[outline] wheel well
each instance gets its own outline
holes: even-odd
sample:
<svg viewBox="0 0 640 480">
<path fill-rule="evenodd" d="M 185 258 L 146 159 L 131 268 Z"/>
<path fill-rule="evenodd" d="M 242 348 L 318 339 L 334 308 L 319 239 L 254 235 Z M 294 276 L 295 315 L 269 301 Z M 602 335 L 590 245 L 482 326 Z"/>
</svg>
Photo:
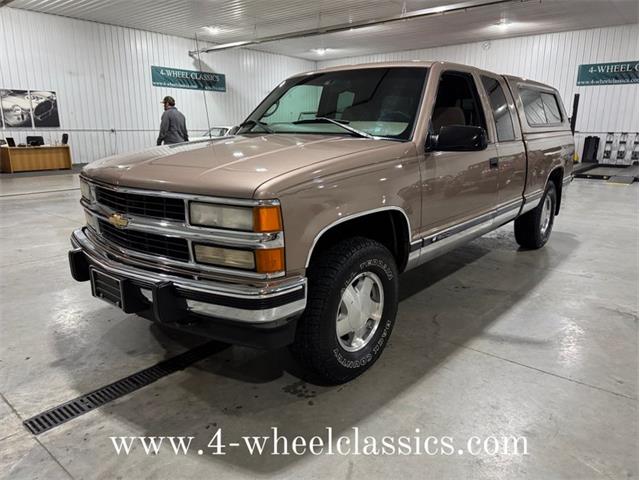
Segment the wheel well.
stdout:
<svg viewBox="0 0 640 480">
<path fill-rule="evenodd" d="M 563 178 L 563 168 L 556 168 L 550 173 L 549 177 L 549 181 L 554 183 L 556 189 L 557 199 L 555 213 L 557 215 L 559 214 L 562 196 Z"/>
<path fill-rule="evenodd" d="M 409 233 L 407 219 L 399 210 L 388 210 L 364 215 L 338 224 L 324 232 L 313 248 L 310 262 L 319 254 L 343 239 L 358 236 L 369 238 L 379 242 L 389 249 L 395 259 L 399 272 L 403 271 L 407 263 L 409 251 Z"/>
</svg>

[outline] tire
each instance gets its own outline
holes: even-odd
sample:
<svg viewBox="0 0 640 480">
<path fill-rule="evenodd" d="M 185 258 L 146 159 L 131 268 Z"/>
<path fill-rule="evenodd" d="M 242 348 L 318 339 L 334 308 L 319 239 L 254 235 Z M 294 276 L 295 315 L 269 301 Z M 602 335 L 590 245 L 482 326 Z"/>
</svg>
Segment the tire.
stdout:
<svg viewBox="0 0 640 480">
<path fill-rule="evenodd" d="M 557 201 L 556 189 L 553 182 L 549 182 L 542 198 L 538 206 L 534 209 L 519 217 L 515 220 L 514 227 L 515 237 L 518 244 L 527 249 L 538 249 L 546 244 L 550 236 L 553 226 L 555 216 Z"/>
<path fill-rule="evenodd" d="M 305 369 L 323 383 L 338 384 L 346 382 L 362 374 L 379 358 L 390 336 L 396 318 L 398 299 L 398 273 L 395 261 L 389 250 L 376 241 L 359 237 L 344 240 L 317 256 L 308 269 L 308 296 L 306 309 L 298 322 L 295 341 L 291 346 L 292 353 Z M 354 323 L 361 327 L 354 330 Z M 338 331 L 343 334 L 339 339 Z"/>
</svg>

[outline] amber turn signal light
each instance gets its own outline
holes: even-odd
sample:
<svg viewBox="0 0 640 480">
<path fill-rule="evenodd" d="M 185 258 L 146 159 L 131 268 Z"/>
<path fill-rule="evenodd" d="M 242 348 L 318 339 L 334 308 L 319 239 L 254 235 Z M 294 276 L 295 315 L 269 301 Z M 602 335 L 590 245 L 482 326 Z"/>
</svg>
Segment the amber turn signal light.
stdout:
<svg viewBox="0 0 640 480">
<path fill-rule="evenodd" d="M 282 230 L 282 224 L 280 208 L 279 206 L 260 206 L 254 208 L 254 231 L 263 233 L 272 232 L 277 232 Z"/>
<path fill-rule="evenodd" d="M 259 273 L 271 273 L 280 272 L 285 270 L 285 261 L 284 248 L 277 248 L 275 249 L 259 249 L 255 250 L 255 261 L 256 271 Z"/>
</svg>

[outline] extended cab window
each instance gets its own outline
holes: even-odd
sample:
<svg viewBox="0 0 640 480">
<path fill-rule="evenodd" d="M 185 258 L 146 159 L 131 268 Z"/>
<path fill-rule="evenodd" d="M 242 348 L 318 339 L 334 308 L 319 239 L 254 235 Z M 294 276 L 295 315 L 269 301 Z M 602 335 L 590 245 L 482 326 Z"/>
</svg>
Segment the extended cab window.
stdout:
<svg viewBox="0 0 640 480">
<path fill-rule="evenodd" d="M 467 73 L 457 72 L 445 72 L 441 76 L 431 122 L 432 132 L 438 132 L 441 127 L 452 125 L 478 126 L 487 129 L 484 116 L 475 84 L 471 75 Z"/>
<path fill-rule="evenodd" d="M 563 122 L 556 95 L 531 88 L 520 88 L 519 91 L 528 123 L 532 126 L 540 126 L 557 124 Z"/>
<path fill-rule="evenodd" d="M 405 140 L 411 136 L 428 70 L 422 67 L 377 67 L 320 73 L 293 78 L 288 80 L 271 93 L 251 115 L 239 133 L 255 132 L 276 134 L 283 133 L 299 133 L 345 135 L 361 134 L 368 136 Z"/>
<path fill-rule="evenodd" d="M 541 96 L 544 106 L 546 118 L 548 123 L 559 123 L 562 121 L 562 117 L 560 113 L 557 100 L 555 96 L 549 93 L 542 93 Z"/>
<path fill-rule="evenodd" d="M 497 140 L 500 142 L 515 140 L 515 135 L 513 122 L 505 94 L 498 80 L 490 77 L 482 76 L 482 83 L 490 102 L 497 134 Z"/>
</svg>

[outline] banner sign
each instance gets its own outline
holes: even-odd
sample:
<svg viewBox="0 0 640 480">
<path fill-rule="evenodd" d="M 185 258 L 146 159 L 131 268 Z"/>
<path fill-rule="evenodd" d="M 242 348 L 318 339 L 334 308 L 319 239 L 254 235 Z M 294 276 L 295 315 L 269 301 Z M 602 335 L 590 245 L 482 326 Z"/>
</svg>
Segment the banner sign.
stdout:
<svg viewBox="0 0 640 480">
<path fill-rule="evenodd" d="M 577 86 L 603 85 L 628 84 L 638 83 L 638 71 L 639 61 L 631 61 L 629 62 L 623 62 L 588 64 L 580 65 L 578 71 Z"/>
<path fill-rule="evenodd" d="M 217 73 L 178 69 L 166 67 L 155 66 L 151 66 L 152 82 L 153 86 L 164 87 L 202 90 L 222 92 L 226 92 L 226 82 L 225 75 Z"/>
</svg>

